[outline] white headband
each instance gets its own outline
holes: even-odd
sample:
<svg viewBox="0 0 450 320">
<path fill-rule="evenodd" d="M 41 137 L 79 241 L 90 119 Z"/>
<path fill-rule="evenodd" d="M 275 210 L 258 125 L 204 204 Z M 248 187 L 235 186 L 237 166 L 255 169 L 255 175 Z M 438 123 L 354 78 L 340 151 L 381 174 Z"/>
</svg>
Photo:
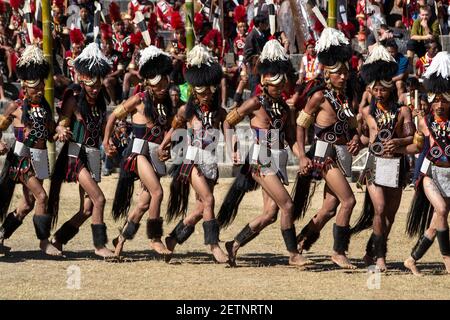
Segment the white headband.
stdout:
<svg viewBox="0 0 450 320">
<path fill-rule="evenodd" d="M 195 86 L 194 89 L 196 93 L 201 93 L 205 92 L 208 87 L 208 86 Z M 212 92 L 210 93 L 215 93 L 216 89 L 216 87 L 214 86 L 209 86 L 210 91 Z"/>
<path fill-rule="evenodd" d="M 261 76 L 261 84 L 264 85 L 268 84 L 271 85 L 277 85 L 281 83 L 282 81 L 286 79 L 286 75 L 284 74 L 277 74 L 271 77 L 267 77 Z"/>
<path fill-rule="evenodd" d="M 394 82 L 392 81 L 379 80 L 378 83 L 379 81 L 381 85 L 386 88 L 392 88 L 394 86 Z M 368 85 L 372 90 L 375 85 L 375 83 L 378 81 L 374 81 Z"/>
</svg>

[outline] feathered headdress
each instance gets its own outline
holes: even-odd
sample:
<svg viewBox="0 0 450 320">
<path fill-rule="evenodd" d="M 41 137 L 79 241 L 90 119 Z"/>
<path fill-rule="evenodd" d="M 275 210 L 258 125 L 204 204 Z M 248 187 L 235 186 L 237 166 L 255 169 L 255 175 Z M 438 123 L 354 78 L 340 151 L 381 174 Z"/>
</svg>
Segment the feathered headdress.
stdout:
<svg viewBox="0 0 450 320">
<path fill-rule="evenodd" d="M 392 77 L 397 73 L 398 66 L 395 60 L 392 56 L 383 45 L 377 43 L 374 47 L 361 68 L 361 76 L 365 83 L 372 86 L 377 81 L 381 82 L 382 85 L 389 88 L 393 86 Z"/>
<path fill-rule="evenodd" d="M 350 45 L 348 40 L 343 33 L 333 28 L 328 28 L 328 27 L 323 30 L 321 35 L 319 39 L 316 44 L 316 49 L 318 56 L 319 62 L 329 69 L 338 71 L 335 68 L 347 62 L 351 59 L 352 53 L 352 49 Z"/>
<path fill-rule="evenodd" d="M 259 61 L 257 65 L 257 70 L 260 75 L 269 74 L 275 75 L 278 74 L 284 74 L 288 73 L 292 66 L 289 58 L 284 47 L 282 47 L 278 40 L 273 39 L 268 41 L 264 46 L 260 56 Z"/>
<path fill-rule="evenodd" d="M 150 46 L 140 51 L 139 64 L 139 75 L 145 79 L 155 79 L 155 81 L 159 82 L 161 76 L 168 75 L 172 72 L 172 60 L 169 54 L 154 46 L 150 44 Z"/>
<path fill-rule="evenodd" d="M 100 34 L 102 39 L 108 40 L 112 39 L 113 33 L 113 31 L 111 25 L 104 23 L 103 22 L 100 26 Z"/>
<path fill-rule="evenodd" d="M 70 42 L 73 44 L 80 44 L 84 42 L 85 40 L 85 38 L 83 34 L 80 29 L 75 28 L 75 29 L 70 30 L 69 36 L 70 38 Z"/>
<path fill-rule="evenodd" d="M 12 9 L 17 10 L 23 5 L 24 1 L 22 0 L 10 0 L 10 4 L 11 8 L 14 8 Z"/>
<path fill-rule="evenodd" d="M 204 17 L 202 13 L 198 12 L 197 12 L 194 17 L 194 29 L 196 34 L 199 34 L 201 31 L 203 27 L 204 21 Z"/>
<path fill-rule="evenodd" d="M 185 75 L 186 80 L 190 85 L 199 87 L 204 86 L 218 85 L 221 80 L 223 75 L 222 68 L 219 63 L 216 62 L 205 46 L 199 44 L 194 47 L 187 55 L 187 67 Z"/>
<path fill-rule="evenodd" d="M 121 18 L 121 14 L 119 5 L 115 2 L 113 0 L 109 6 L 109 16 L 113 24 L 117 22 L 122 21 Z"/>
<path fill-rule="evenodd" d="M 74 61 L 74 66 L 76 71 L 80 74 L 88 76 L 92 78 L 98 77 L 103 78 L 110 72 L 111 68 L 108 60 L 101 51 L 97 43 L 91 43 L 86 47 L 85 47 L 81 53 Z"/>
<path fill-rule="evenodd" d="M 185 29 L 184 28 L 184 24 L 181 17 L 180 13 L 177 11 L 173 11 L 172 15 L 171 16 L 171 23 L 172 29 L 177 30 Z"/>
<path fill-rule="evenodd" d="M 34 45 L 28 45 L 25 49 L 22 55 L 17 63 L 16 71 L 19 79 L 27 81 L 34 80 L 44 79 L 48 76 L 50 69 L 50 65 L 45 59 L 43 52 L 40 48 Z"/>
<path fill-rule="evenodd" d="M 247 24 L 247 14 L 245 6 L 241 5 L 239 5 L 235 7 L 234 12 L 234 20 L 237 25 L 238 26 L 242 24 Z"/>
<path fill-rule="evenodd" d="M 65 9 L 64 8 L 64 0 L 53 0 L 52 5 L 52 9 L 55 8 Z"/>
<path fill-rule="evenodd" d="M 442 94 L 450 103 L 450 53 L 446 51 L 442 51 L 437 54 L 433 59 L 430 65 L 425 72 L 423 76 L 424 78 L 424 86 L 428 93 L 428 100 L 431 104 L 437 94 Z"/>
</svg>

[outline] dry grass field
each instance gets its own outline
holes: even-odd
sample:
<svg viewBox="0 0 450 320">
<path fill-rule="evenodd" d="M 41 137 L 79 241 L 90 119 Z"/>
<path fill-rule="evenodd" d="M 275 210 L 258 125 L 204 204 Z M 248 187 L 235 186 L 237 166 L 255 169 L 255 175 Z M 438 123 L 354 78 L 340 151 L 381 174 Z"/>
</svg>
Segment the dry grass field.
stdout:
<svg viewBox="0 0 450 320">
<path fill-rule="evenodd" d="M 349 256 L 358 267 L 355 271 L 339 270 L 329 259 L 332 248 L 332 223 L 326 226 L 318 242 L 306 256 L 317 263 L 310 271 L 303 271 L 289 266 L 279 227 L 279 221 L 265 229 L 260 236 L 241 250 L 237 260 L 239 268 L 232 268 L 215 264 L 203 243 L 203 232 L 201 224 L 197 225 L 195 233 L 186 243 L 176 249 L 176 254 L 169 265 L 162 261 L 148 248 L 144 223 L 134 240 L 126 243 L 124 253 L 127 259 L 122 263 L 108 263 L 94 257 L 90 225 L 86 223 L 75 238 L 65 248 L 66 259 L 48 259 L 40 253 L 32 224 L 31 215 L 26 218 L 24 223 L 6 244 L 14 248 L 9 255 L 0 257 L 0 277 L 1 281 L 0 300 L 7 299 L 296 299 L 450 299 L 450 275 L 445 274 L 436 242 L 418 266 L 426 273 L 424 277 L 415 277 L 406 271 L 401 262 L 409 255 L 415 240 L 407 238 L 404 233 L 406 214 L 413 192 L 411 188 L 407 188 L 389 240 L 388 263 L 389 272 L 381 275 L 370 275 L 361 260 L 370 231 L 363 232 L 351 240 Z M 233 225 L 221 233 L 221 240 L 231 239 L 251 218 L 261 212 L 262 200 L 260 190 L 246 195 L 241 206 L 241 211 Z M 103 179 L 101 186 L 107 197 L 106 220 L 109 239 L 116 237 L 120 223 L 115 223 L 110 216 L 111 204 L 117 178 L 116 174 Z M 76 185 L 63 186 L 59 225 L 78 210 L 78 193 Z M 306 223 L 320 205 L 323 183 L 318 189 L 307 217 L 297 224 L 297 232 Z M 232 180 L 222 178 L 216 190 L 216 208 L 219 206 Z M 354 219 L 358 216 L 364 195 L 358 190 L 356 194 L 358 203 L 354 213 Z M 79 289 L 71 280 L 74 273 L 79 275 Z M 163 179 L 164 190 L 168 190 L 169 180 Z M 165 227 L 166 234 L 174 227 L 173 223 Z M 16 192 L 14 203 L 18 201 L 20 193 Z"/>
</svg>

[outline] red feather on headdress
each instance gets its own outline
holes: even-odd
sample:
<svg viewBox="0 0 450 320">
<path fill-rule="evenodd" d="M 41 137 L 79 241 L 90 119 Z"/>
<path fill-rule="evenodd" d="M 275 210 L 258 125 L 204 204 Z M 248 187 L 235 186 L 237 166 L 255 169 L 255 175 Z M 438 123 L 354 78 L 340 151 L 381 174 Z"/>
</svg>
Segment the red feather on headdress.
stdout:
<svg viewBox="0 0 450 320">
<path fill-rule="evenodd" d="M 174 30 L 184 29 L 184 24 L 181 17 L 180 13 L 178 11 L 174 11 L 172 14 L 171 19 L 171 25 Z"/>
<path fill-rule="evenodd" d="M 112 29 L 111 25 L 104 23 L 103 22 L 100 26 L 100 30 L 101 36 L 102 39 L 106 39 L 107 40 L 112 39 L 113 32 Z"/>
<path fill-rule="evenodd" d="M 21 7 L 22 7 L 23 4 L 23 0 L 10 0 L 10 4 L 13 9 L 17 10 Z"/>
<path fill-rule="evenodd" d="M 204 17 L 203 19 L 203 14 L 199 12 L 197 12 L 194 17 L 194 29 L 196 33 L 200 33 L 203 27 Z"/>
<path fill-rule="evenodd" d="M 246 8 L 242 5 L 237 5 L 234 11 L 234 20 L 236 24 L 242 23 L 247 23 L 247 15 Z"/>
<path fill-rule="evenodd" d="M 64 8 L 64 0 L 53 0 L 53 6 L 55 6 L 62 9 Z"/>
<path fill-rule="evenodd" d="M 316 42 L 313 38 L 310 38 L 310 39 L 304 42 L 304 45 L 306 49 L 309 45 L 315 46 Z"/>
<path fill-rule="evenodd" d="M 216 29 L 211 29 L 206 35 L 203 39 L 202 43 L 207 46 L 209 45 L 211 41 L 213 42 L 216 47 L 222 47 L 222 38 L 220 32 Z"/>
<path fill-rule="evenodd" d="M 121 14 L 119 5 L 115 2 L 111 2 L 111 3 L 109 6 L 109 16 L 112 22 L 113 23 L 117 22 L 121 20 Z"/>
<path fill-rule="evenodd" d="M 84 36 L 80 29 L 74 28 L 76 29 L 70 30 L 69 36 L 70 38 L 70 42 L 73 44 L 79 44 L 84 42 L 85 40 Z"/>
<path fill-rule="evenodd" d="M 33 25 L 33 34 L 34 38 L 43 39 L 43 35 L 42 30 L 35 25 Z"/>
</svg>

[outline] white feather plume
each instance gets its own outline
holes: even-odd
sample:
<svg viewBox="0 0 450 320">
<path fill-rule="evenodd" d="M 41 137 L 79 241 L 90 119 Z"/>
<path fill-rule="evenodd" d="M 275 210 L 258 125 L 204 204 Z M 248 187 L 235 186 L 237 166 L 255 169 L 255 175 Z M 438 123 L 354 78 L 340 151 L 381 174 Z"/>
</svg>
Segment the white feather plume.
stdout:
<svg viewBox="0 0 450 320">
<path fill-rule="evenodd" d="M 170 57 L 170 55 L 159 48 L 155 46 L 151 45 L 140 51 L 140 56 L 138 64 L 141 66 L 145 64 L 148 60 L 153 59 L 161 55 L 165 55 Z"/>
<path fill-rule="evenodd" d="M 319 39 L 316 44 L 316 52 L 320 52 L 324 51 L 328 49 L 332 46 L 337 46 L 346 45 L 350 44 L 348 40 L 342 32 L 333 28 L 328 27 L 323 30 L 321 35 Z"/>
<path fill-rule="evenodd" d="M 437 54 L 433 59 L 430 65 L 427 69 L 423 76 L 428 79 L 431 75 L 435 74 L 447 80 L 450 76 L 450 53 L 446 51 L 442 51 Z"/>
<path fill-rule="evenodd" d="M 371 52 L 367 58 L 364 64 L 370 64 L 380 60 L 388 62 L 396 62 L 394 58 L 392 56 L 384 46 L 378 43 L 376 44 L 375 44 Z"/>
<path fill-rule="evenodd" d="M 93 42 L 86 46 L 81 53 L 75 60 L 75 62 L 80 61 L 86 61 L 84 60 L 90 61 L 90 67 L 92 67 L 96 64 L 100 64 L 103 61 L 109 64 L 109 62 L 105 55 L 102 52 L 99 47 L 97 43 Z"/>
<path fill-rule="evenodd" d="M 278 40 L 272 39 L 274 40 L 269 40 L 264 46 L 260 56 L 260 61 L 262 62 L 266 60 L 273 61 L 277 61 L 281 60 L 285 61 L 289 59 L 289 58 L 284 47 L 280 44 Z"/>
<path fill-rule="evenodd" d="M 191 67 L 194 66 L 200 67 L 203 63 L 209 66 L 214 62 L 214 60 L 212 56 L 204 45 L 199 44 L 195 46 L 188 52 L 187 57 L 187 65 Z"/>
<path fill-rule="evenodd" d="M 22 67 L 23 66 L 29 66 L 31 63 L 36 64 L 43 64 L 45 60 L 45 58 L 42 50 L 38 47 L 34 45 L 28 45 L 23 52 L 21 57 L 18 62 L 18 66 Z"/>
</svg>

